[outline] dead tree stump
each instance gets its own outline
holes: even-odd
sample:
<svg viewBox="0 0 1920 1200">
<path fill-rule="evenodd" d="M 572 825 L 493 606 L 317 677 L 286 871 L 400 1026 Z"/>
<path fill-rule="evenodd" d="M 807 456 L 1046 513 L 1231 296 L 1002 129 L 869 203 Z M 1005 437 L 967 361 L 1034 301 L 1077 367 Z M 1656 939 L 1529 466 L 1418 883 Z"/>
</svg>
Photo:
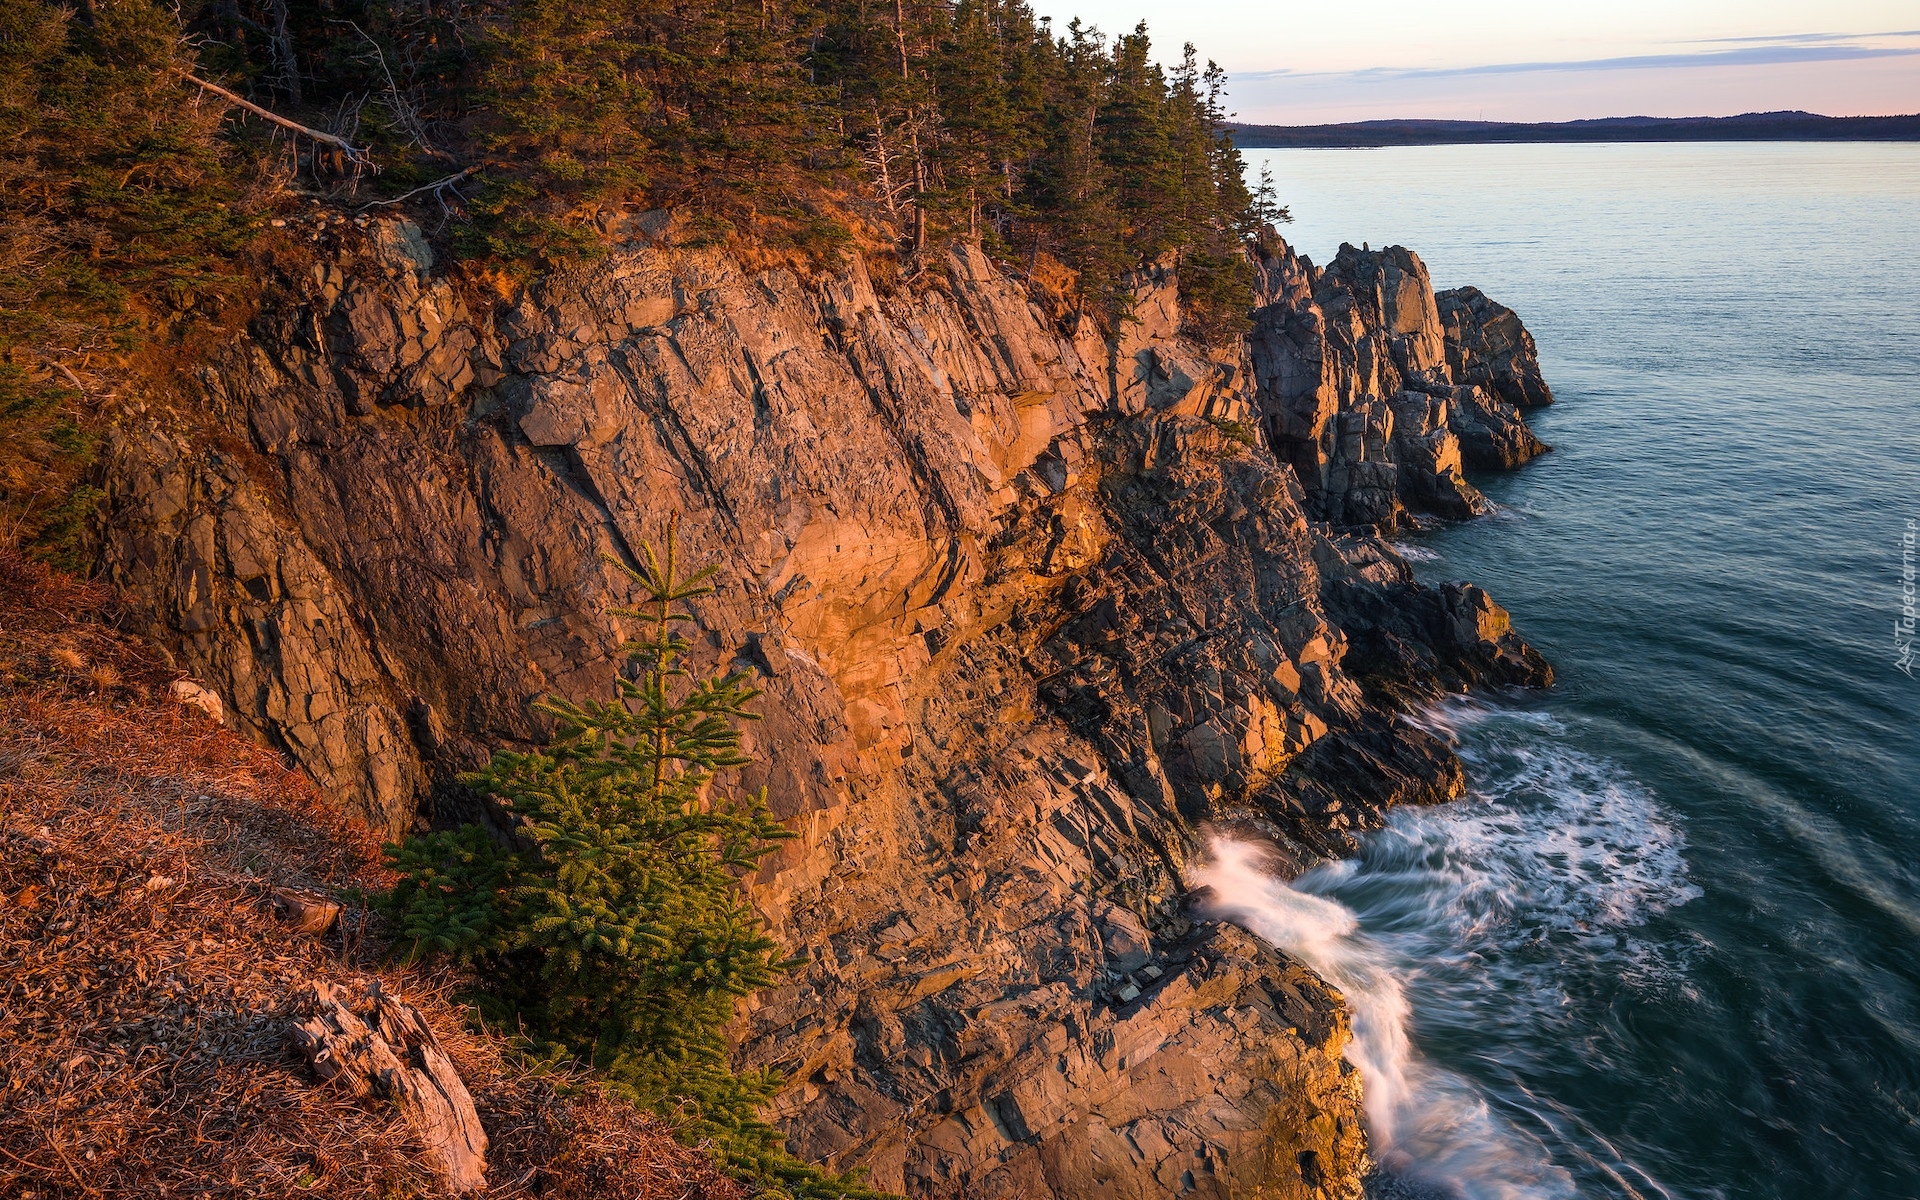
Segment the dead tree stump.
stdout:
<svg viewBox="0 0 1920 1200">
<path fill-rule="evenodd" d="M 357 1097 L 374 1096 L 392 1101 L 402 1112 L 456 1194 L 485 1188 L 487 1139 L 468 1091 L 417 1010 L 382 991 L 376 981 L 366 995 L 372 1006 L 364 1017 L 350 1008 L 348 991 L 322 981 L 311 984 L 312 1018 L 295 1023 L 291 1037 L 321 1080 L 337 1081 Z"/>
<path fill-rule="evenodd" d="M 276 888 L 272 893 L 270 901 L 274 915 L 294 932 L 305 934 L 321 934 L 330 929 L 342 910 L 340 904 L 324 893 L 306 889 L 288 888 Z"/>
</svg>

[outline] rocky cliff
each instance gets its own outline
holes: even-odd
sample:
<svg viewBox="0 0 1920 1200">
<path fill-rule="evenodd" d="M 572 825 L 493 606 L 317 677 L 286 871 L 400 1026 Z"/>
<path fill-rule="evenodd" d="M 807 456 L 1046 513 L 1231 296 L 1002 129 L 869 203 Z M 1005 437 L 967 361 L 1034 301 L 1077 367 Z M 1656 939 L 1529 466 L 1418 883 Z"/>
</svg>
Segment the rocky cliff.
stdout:
<svg viewBox="0 0 1920 1200">
<path fill-rule="evenodd" d="M 811 280 L 678 243 L 674 221 L 655 213 L 608 228 L 613 251 L 586 268 L 493 292 L 446 277 L 415 228 L 399 220 L 303 224 L 250 332 L 203 372 L 197 424 L 157 408 L 129 413 L 109 440 L 106 566 L 181 665 L 220 693 L 234 719 L 389 832 L 481 814 L 455 778 L 497 746 L 540 739 L 532 699 L 605 695 L 625 630 L 604 610 L 630 597 L 600 556 L 629 557 L 677 512 L 690 554 L 720 567 L 718 594 L 696 606 L 706 666 L 753 665 L 767 690 L 750 776 L 797 834 L 753 881 L 758 902 L 803 967 L 742 1017 L 740 1059 L 787 1072 L 780 1112 L 796 1151 L 917 1195 L 1357 1197 L 1367 1159 L 1341 997 L 1302 967 L 1237 930 L 1191 917 L 1180 880 L 1205 822 L 1247 822 L 1301 858 L 1342 850 L 1389 805 L 1456 796 L 1462 771 L 1446 747 L 1395 717 L 1406 698 L 1477 684 L 1544 684 L 1549 671 L 1479 588 L 1422 586 L 1381 536 L 1414 511 L 1466 517 L 1484 505 L 1462 472 L 1538 453 L 1517 407 L 1550 399 L 1518 319 L 1473 290 L 1435 296 L 1417 256 L 1346 249 L 1323 271 L 1283 250 L 1263 262 L 1253 335 L 1224 350 L 1184 338 L 1170 270 L 1141 273 L 1133 320 L 1114 338 L 1063 328 L 976 249 L 960 244 L 911 284 L 880 295 L 858 263 Z"/>
</svg>

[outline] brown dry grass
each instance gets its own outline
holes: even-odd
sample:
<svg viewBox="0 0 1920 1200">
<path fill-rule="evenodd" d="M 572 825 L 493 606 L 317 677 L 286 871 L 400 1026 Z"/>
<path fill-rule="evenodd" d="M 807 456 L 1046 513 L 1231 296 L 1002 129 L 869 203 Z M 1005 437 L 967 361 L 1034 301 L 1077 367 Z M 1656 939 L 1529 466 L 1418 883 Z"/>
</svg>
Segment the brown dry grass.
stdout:
<svg viewBox="0 0 1920 1200">
<path fill-rule="evenodd" d="M 113 632 L 107 595 L 0 552 L 0 1197 L 411 1197 L 438 1193 L 397 1113 L 315 1083 L 286 1039 L 307 980 L 381 984 L 421 1009 L 472 1090 L 491 1138 L 491 1195 L 608 1200 L 618 1197 L 732 1200 L 743 1193 L 701 1153 L 676 1144 L 664 1126 L 582 1081 L 517 1068 L 500 1039 L 470 1032 L 449 996 L 460 980 L 382 964 L 377 927 L 358 905 L 327 935 L 295 936 L 276 924 L 265 905 L 271 887 L 377 888 L 383 880 L 374 839 L 266 750 L 167 698 L 173 673 L 139 643 Z"/>
</svg>

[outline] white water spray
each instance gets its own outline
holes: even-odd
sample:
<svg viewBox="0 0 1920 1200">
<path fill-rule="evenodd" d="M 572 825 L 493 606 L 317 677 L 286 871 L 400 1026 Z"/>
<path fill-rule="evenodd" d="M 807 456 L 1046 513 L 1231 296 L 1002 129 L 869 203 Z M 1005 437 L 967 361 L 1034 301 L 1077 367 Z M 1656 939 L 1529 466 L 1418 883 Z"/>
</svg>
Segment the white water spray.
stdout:
<svg viewBox="0 0 1920 1200">
<path fill-rule="evenodd" d="M 1429 1064 L 1416 1053 L 1409 1034 L 1410 1009 L 1392 953 L 1361 931 L 1357 915 L 1338 902 L 1293 889 L 1262 870 L 1262 846 L 1216 837 L 1210 861 L 1196 872 L 1195 881 L 1212 889 L 1214 914 L 1244 927 L 1301 959 L 1345 994 L 1355 1033 L 1345 1055 L 1362 1074 L 1366 1116 L 1374 1156 L 1387 1173 L 1436 1194 L 1471 1200 L 1514 1200 L 1575 1195 L 1570 1177 L 1549 1162 L 1543 1146 L 1500 1120 L 1468 1081 Z"/>
<path fill-rule="evenodd" d="M 1212 915 L 1233 921 L 1303 960 L 1345 993 L 1355 1033 L 1345 1053 L 1362 1075 L 1370 1142 L 1383 1170 L 1377 1195 L 1494 1200 L 1555 1200 L 1588 1192 L 1639 1198 L 1666 1192 L 1552 1097 L 1533 1094 L 1523 1078 L 1560 1055 L 1595 1051 L 1565 1041 L 1568 973 L 1602 969 L 1629 988 L 1685 990 L 1685 955 L 1636 934 L 1637 927 L 1700 893 L 1688 882 L 1683 837 L 1645 788 L 1618 768 L 1567 745 L 1564 727 L 1550 717 L 1457 700 L 1422 714 L 1421 724 L 1457 745 L 1475 781 L 1472 798 L 1443 808 L 1399 810 L 1367 843 L 1361 859 L 1324 865 L 1288 885 L 1266 872 L 1264 847 L 1221 837 L 1192 881 L 1213 890 Z M 1498 1091 L 1424 1057 L 1414 1036 L 1414 996 L 1431 1028 L 1451 1039 L 1453 1055 L 1480 1055 Z"/>
</svg>

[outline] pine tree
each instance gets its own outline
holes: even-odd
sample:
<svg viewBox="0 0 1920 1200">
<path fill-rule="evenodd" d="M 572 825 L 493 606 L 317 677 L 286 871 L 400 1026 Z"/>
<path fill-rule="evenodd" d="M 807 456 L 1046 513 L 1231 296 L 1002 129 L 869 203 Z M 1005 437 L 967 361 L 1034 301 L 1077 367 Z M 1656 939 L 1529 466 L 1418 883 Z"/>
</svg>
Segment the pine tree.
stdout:
<svg viewBox="0 0 1920 1200">
<path fill-rule="evenodd" d="M 754 913 L 738 881 L 788 833 L 771 815 L 764 792 L 736 797 L 715 786 L 716 773 L 747 764 L 738 723 L 758 718 L 747 706 L 759 694 L 743 671 L 695 680 L 679 661 L 691 645 L 677 627 L 692 618 L 675 607 L 711 592 L 712 567 L 682 579 L 671 526 L 662 557 L 646 546 L 638 571 L 609 559 L 647 598 L 644 610 L 614 609 L 614 615 L 644 622 L 646 635 L 623 646 L 639 677 L 618 679 L 615 699 L 581 704 L 550 698 L 536 707 L 560 723 L 553 741 L 536 751 L 502 751 L 464 782 L 496 799 L 513 821 L 514 844 L 503 846 L 479 826 L 417 838 L 389 851 L 400 880 L 385 902 L 414 953 L 445 953 L 480 969 L 483 1014 L 526 1031 L 538 1056 L 589 1064 L 616 1088 L 675 1123 L 690 1140 L 713 1140 L 736 1170 L 802 1195 L 866 1194 L 784 1154 L 780 1135 L 755 1115 L 779 1084 L 770 1072 L 733 1073 L 725 1033 L 737 998 L 774 982 L 791 967 Z"/>
<path fill-rule="evenodd" d="M 1188 200 L 1170 142 L 1167 85 L 1160 68 L 1150 61 L 1150 41 L 1144 21 L 1132 33 L 1115 40 L 1097 123 L 1100 156 L 1114 187 L 1114 205 L 1122 221 L 1120 232 L 1134 261 L 1149 261 L 1182 243 Z"/>
<path fill-rule="evenodd" d="M 1053 45 L 1043 121 L 1049 136 L 1029 178 L 1028 196 L 1037 218 L 1027 240 L 1053 253 L 1077 275 L 1076 317 L 1092 312 L 1105 321 L 1114 315 L 1107 310 L 1120 299 L 1119 285 L 1124 272 L 1139 261 L 1127 246 L 1109 170 L 1100 150 L 1099 119 L 1105 92 L 1107 61 L 1101 34 L 1076 19 Z"/>
<path fill-rule="evenodd" d="M 935 60 L 935 83 L 943 115 L 940 143 L 936 150 L 936 173 L 941 185 L 934 203 L 956 228 L 972 238 L 982 236 L 981 211 L 1004 190 L 1004 155 L 1013 150 L 1018 130 L 1007 87 L 1000 39 L 992 0 L 960 0 Z"/>
<path fill-rule="evenodd" d="M 486 26 L 482 40 L 481 107 L 473 125 L 479 148 L 497 163 L 474 207 L 476 227 L 464 231 L 469 249 L 514 263 L 538 257 L 557 262 L 591 253 L 598 241 L 592 228 L 571 217 L 580 205 L 617 199 L 648 187 L 656 97 L 651 86 L 652 13 L 626 0 L 533 0 L 515 7 L 512 19 Z"/>
<path fill-rule="evenodd" d="M 1292 222 L 1290 209 L 1279 204 L 1277 189 L 1269 163 L 1263 163 L 1260 170 L 1257 187 L 1253 190 L 1250 214 L 1255 225 L 1255 236 L 1264 240 L 1272 231 L 1271 227 Z"/>
<path fill-rule="evenodd" d="M 1173 69 L 1168 92 L 1170 153 L 1177 176 L 1183 204 L 1177 242 L 1184 247 L 1213 224 L 1218 201 L 1213 188 L 1212 132 L 1208 125 L 1196 49 L 1190 42 L 1184 46 L 1181 62 Z"/>
<path fill-rule="evenodd" d="M 1198 208 L 1181 257 L 1180 289 L 1188 326 L 1204 340 L 1217 342 L 1243 333 L 1250 325 L 1247 302 L 1253 275 L 1247 244 L 1257 231 L 1250 215 L 1254 200 L 1245 183 L 1245 162 L 1232 140 L 1224 102 L 1226 73 L 1211 61 L 1199 78 L 1202 84 L 1196 117 L 1206 146 L 1208 181 L 1201 193 L 1208 202 Z"/>
</svg>

